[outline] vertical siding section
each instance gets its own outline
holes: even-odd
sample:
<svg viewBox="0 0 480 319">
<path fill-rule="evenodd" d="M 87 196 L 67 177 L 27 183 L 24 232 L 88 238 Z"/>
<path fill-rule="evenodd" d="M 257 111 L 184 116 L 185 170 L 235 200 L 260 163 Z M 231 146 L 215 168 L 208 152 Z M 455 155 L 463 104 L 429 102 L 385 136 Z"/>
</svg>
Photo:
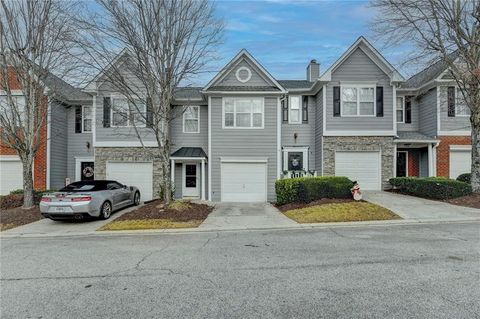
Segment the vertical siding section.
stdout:
<svg viewBox="0 0 480 319">
<path fill-rule="evenodd" d="M 257 157 L 264 157 L 268 158 L 267 181 L 267 194 L 268 200 L 275 201 L 275 195 L 274 184 L 276 179 L 277 169 L 277 105 L 278 97 L 267 97 L 264 97 L 264 129 L 222 129 L 222 97 L 211 97 L 211 118 L 212 124 L 211 146 L 212 154 L 209 159 L 209 162 L 212 167 L 211 171 L 212 177 L 212 201 L 221 201 L 221 186 L 220 157 L 236 157 L 240 158 Z"/>
<path fill-rule="evenodd" d="M 436 89 L 440 90 L 439 98 L 440 108 L 440 131 L 453 131 L 457 130 L 462 131 L 470 131 L 471 129 L 470 119 L 469 116 L 462 116 L 448 117 L 448 86 L 440 86 Z"/>
<path fill-rule="evenodd" d="M 419 131 L 424 134 L 432 137 L 437 135 L 437 90 L 438 89 L 434 88 L 429 91 L 415 100 L 419 115 Z"/>
<path fill-rule="evenodd" d="M 67 155 L 68 146 L 67 133 L 67 109 L 59 103 L 55 101 L 51 101 L 50 104 L 51 108 L 50 112 L 50 162 L 49 166 L 50 174 L 50 189 L 59 189 L 63 187 L 65 183 L 65 179 L 67 176 L 67 162 L 68 164 Z"/>
<path fill-rule="evenodd" d="M 359 47 L 332 73 L 332 81 L 327 85 L 326 100 L 326 129 L 333 131 L 341 131 L 358 130 L 373 131 L 377 130 L 382 131 L 393 131 L 393 88 L 390 84 L 390 79 Z M 378 86 L 383 86 L 384 94 L 384 117 L 333 117 L 333 87 L 341 85 L 341 81 L 356 82 L 376 82 Z"/>
<path fill-rule="evenodd" d="M 208 109 L 207 105 L 201 105 L 200 108 L 200 133 L 183 133 L 183 106 L 175 106 L 174 109 L 175 118 L 172 120 L 170 130 L 171 128 L 171 138 L 173 142 L 172 153 L 182 147 L 201 147 L 206 154 L 208 151 Z"/>
<path fill-rule="evenodd" d="M 75 133 L 75 107 L 69 107 L 67 110 L 67 123 L 68 121 L 67 130 L 68 141 L 67 156 L 67 177 L 69 177 L 72 182 L 76 180 L 75 171 L 75 158 L 80 157 L 94 157 L 94 149 L 92 141 L 92 133 Z M 91 146 L 87 148 L 87 142 Z"/>
<path fill-rule="evenodd" d="M 309 157 L 308 161 L 309 165 L 309 169 L 314 170 L 316 166 L 316 150 L 315 137 L 316 117 L 316 98 L 312 96 L 308 96 L 308 123 L 294 124 L 282 123 L 281 130 L 281 143 L 282 147 L 309 146 Z M 297 139 L 294 138 L 295 133 L 297 133 Z"/>
</svg>

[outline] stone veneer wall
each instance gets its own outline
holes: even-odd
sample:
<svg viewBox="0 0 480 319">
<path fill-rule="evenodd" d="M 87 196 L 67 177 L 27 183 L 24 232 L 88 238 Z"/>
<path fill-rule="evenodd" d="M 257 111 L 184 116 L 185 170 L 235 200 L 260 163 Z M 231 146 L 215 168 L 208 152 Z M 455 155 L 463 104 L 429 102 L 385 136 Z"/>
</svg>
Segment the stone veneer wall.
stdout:
<svg viewBox="0 0 480 319">
<path fill-rule="evenodd" d="M 97 147 L 95 150 L 95 175 L 96 179 L 106 179 L 106 165 L 107 161 L 124 162 L 153 162 L 153 198 L 158 197 L 160 189 L 161 171 L 161 167 L 158 158 L 158 148 L 152 148 L 128 147 L 123 148 L 107 147 Z"/>
<path fill-rule="evenodd" d="M 394 146 L 393 137 L 369 136 L 337 136 L 333 137 L 327 136 L 323 136 L 323 147 L 323 175 L 335 175 L 335 151 L 381 151 L 382 169 L 381 167 L 382 175 L 382 188 L 387 189 L 391 187 L 388 180 L 393 177 L 394 163 Z"/>
</svg>

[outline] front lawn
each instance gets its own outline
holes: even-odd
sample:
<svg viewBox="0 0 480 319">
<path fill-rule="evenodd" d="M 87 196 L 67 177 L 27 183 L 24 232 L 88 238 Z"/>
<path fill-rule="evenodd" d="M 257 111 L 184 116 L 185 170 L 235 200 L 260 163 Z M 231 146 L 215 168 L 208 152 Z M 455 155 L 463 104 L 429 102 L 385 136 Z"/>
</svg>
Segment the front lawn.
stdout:
<svg viewBox="0 0 480 319">
<path fill-rule="evenodd" d="M 142 206 L 137 209 L 123 215 L 102 227 L 98 230 L 134 230 L 157 229 L 188 228 L 194 228 L 199 226 L 207 217 L 214 208 L 207 205 L 194 203 L 187 201 L 175 201 L 166 209 L 160 200 L 156 200 Z"/>
<path fill-rule="evenodd" d="M 397 215 L 383 207 L 364 201 L 355 201 L 347 199 L 340 200 L 338 199 L 324 199 L 306 204 L 291 204 L 278 207 L 286 216 L 299 223 L 315 223 L 338 222 L 363 221 L 383 220 L 402 219 Z"/>
</svg>

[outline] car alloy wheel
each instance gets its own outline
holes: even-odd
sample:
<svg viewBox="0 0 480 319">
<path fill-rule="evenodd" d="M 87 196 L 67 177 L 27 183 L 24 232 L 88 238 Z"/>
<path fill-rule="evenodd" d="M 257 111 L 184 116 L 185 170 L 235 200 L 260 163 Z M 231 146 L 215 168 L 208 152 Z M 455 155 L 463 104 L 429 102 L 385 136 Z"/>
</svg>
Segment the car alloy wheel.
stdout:
<svg viewBox="0 0 480 319">
<path fill-rule="evenodd" d="M 112 210 L 111 206 L 109 202 L 105 202 L 102 206 L 101 217 L 104 219 L 108 219 L 111 215 Z"/>
<path fill-rule="evenodd" d="M 140 193 L 138 192 L 136 192 L 134 196 L 134 205 L 138 205 L 137 206 L 140 204 Z"/>
</svg>

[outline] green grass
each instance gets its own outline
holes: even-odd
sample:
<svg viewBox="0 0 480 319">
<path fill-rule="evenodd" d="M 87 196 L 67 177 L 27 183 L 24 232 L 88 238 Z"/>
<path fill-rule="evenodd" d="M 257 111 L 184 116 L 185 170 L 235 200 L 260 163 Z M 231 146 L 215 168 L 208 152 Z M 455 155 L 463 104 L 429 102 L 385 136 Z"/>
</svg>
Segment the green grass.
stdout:
<svg viewBox="0 0 480 319">
<path fill-rule="evenodd" d="M 290 218 L 299 223 L 312 223 L 335 222 L 363 221 L 382 220 L 401 219 L 400 217 L 389 210 L 383 207 L 367 202 L 349 202 L 345 203 L 332 203 L 295 209 L 284 212 L 285 215 Z"/>
</svg>

